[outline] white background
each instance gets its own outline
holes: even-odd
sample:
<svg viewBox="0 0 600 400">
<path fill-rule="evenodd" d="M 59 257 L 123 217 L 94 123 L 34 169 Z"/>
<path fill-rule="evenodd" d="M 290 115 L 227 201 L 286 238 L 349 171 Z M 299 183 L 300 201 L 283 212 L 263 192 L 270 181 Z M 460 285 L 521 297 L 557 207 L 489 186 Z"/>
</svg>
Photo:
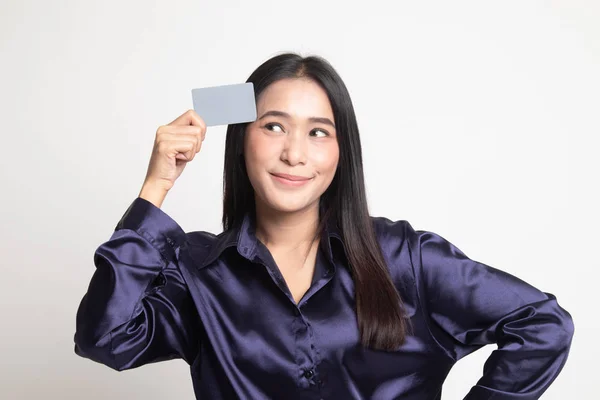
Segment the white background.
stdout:
<svg viewBox="0 0 600 400">
<path fill-rule="evenodd" d="M 551 292 L 574 317 L 576 333 L 567 365 L 542 399 L 594 399 L 598 382 L 598 256 L 599 252 L 598 137 L 600 131 L 600 9 L 598 1 L 441 1 L 437 2 L 259 1 L 11 1 L 0 2 L 1 260 L 0 399 L 193 399 L 193 391 L 186 363 L 174 360 L 120 373 L 74 355 L 75 312 L 94 270 L 92 253 L 105 240 L 141 188 L 157 127 L 192 107 L 191 88 L 242 82 L 262 62 L 283 50 L 325 56 L 341 74 L 352 95 L 360 126 L 371 214 L 407 220 L 417 229 L 431 230 L 449 239 L 471 258 L 516 275 L 544 291 Z M 225 127 L 210 128 L 201 153 L 186 169 L 162 207 L 185 229 L 220 232 L 222 173 Z M 488 346 L 462 360 L 453 369 L 444 386 L 444 400 L 460 400 L 480 377 L 485 359 L 496 346 Z"/>
</svg>

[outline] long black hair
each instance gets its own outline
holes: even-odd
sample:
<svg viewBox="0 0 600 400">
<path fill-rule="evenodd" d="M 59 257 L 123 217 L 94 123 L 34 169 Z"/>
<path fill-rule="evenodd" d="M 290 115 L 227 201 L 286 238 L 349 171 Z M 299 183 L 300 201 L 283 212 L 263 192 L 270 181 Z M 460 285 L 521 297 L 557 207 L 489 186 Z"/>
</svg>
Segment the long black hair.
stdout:
<svg viewBox="0 0 600 400">
<path fill-rule="evenodd" d="M 270 84 L 282 79 L 297 78 L 311 79 L 322 87 L 328 95 L 334 115 L 340 155 L 337 169 L 331 184 L 319 200 L 319 226 L 315 238 L 320 237 L 329 220 L 339 227 L 355 285 L 356 309 L 361 342 L 366 347 L 383 350 L 395 350 L 404 342 L 408 324 L 402 300 L 392 281 L 374 231 L 367 204 L 362 163 L 362 155 L 358 125 L 349 93 L 341 78 L 328 61 L 318 56 L 303 57 L 293 53 L 285 53 L 273 57 L 261 64 L 246 81 L 253 82 L 256 100 Z M 227 230 L 240 224 L 245 212 L 254 212 L 255 204 L 254 191 L 247 174 L 243 157 L 244 137 L 247 124 L 228 125 L 226 140 L 224 170 L 223 228 Z"/>
</svg>

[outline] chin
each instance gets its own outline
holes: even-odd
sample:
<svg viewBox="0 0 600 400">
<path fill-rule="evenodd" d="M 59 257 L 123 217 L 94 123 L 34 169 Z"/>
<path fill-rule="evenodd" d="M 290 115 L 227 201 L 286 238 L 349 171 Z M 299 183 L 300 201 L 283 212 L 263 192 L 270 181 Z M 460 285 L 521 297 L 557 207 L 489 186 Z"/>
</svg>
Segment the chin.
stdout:
<svg viewBox="0 0 600 400">
<path fill-rule="evenodd" d="M 305 202 L 283 202 L 280 201 L 276 202 L 271 202 L 267 203 L 269 207 L 275 211 L 288 213 L 292 213 L 300 211 L 307 208 L 309 204 Z"/>
<path fill-rule="evenodd" d="M 266 199 L 265 204 L 268 208 L 273 210 L 279 212 L 291 213 L 300 211 L 308 208 L 316 202 L 318 202 L 318 199 L 314 200 L 305 198 L 299 194 L 286 196 L 279 194 L 275 194 Z"/>
</svg>

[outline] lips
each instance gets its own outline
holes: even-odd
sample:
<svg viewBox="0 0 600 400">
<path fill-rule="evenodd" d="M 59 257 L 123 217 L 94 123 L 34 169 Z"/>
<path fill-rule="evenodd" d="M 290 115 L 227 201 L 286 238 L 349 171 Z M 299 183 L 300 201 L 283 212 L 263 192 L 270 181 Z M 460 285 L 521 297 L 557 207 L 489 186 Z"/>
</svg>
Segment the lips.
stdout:
<svg viewBox="0 0 600 400">
<path fill-rule="evenodd" d="M 286 174 L 272 173 L 272 175 L 273 175 L 280 178 L 292 181 L 306 181 L 311 179 L 312 178 L 308 177 L 293 175 Z"/>
</svg>

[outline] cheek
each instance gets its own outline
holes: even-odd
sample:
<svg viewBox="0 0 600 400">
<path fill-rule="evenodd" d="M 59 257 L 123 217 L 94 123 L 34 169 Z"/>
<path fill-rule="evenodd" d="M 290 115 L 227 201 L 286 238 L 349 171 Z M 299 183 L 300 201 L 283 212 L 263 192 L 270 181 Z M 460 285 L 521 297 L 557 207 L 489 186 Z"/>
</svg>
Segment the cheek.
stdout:
<svg viewBox="0 0 600 400">
<path fill-rule="evenodd" d="M 263 169 L 268 169 L 272 163 L 273 157 L 278 153 L 275 144 L 264 135 L 259 132 L 253 131 L 255 132 L 249 131 L 245 140 L 244 147 L 244 151 L 246 162 L 246 167 L 249 175 L 255 175 Z"/>
<path fill-rule="evenodd" d="M 314 153 L 313 162 L 318 171 L 322 174 L 331 175 L 335 173 L 339 159 L 339 151 L 337 145 L 332 145 L 331 147 L 320 149 Z"/>
</svg>

